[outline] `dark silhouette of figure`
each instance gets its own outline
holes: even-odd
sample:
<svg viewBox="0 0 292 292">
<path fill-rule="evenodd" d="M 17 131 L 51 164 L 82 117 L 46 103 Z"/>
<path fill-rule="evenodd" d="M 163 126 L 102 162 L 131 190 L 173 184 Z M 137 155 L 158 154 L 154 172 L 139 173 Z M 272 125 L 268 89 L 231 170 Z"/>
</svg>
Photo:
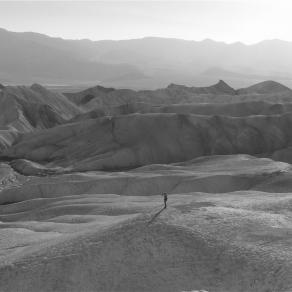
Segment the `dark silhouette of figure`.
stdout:
<svg viewBox="0 0 292 292">
<path fill-rule="evenodd" d="M 148 225 L 152 224 L 158 216 L 159 216 L 162 211 L 163 213 L 163 210 L 167 208 L 167 202 L 168 198 L 167 193 L 162 193 L 161 196 L 163 197 L 164 203 L 164 207 L 156 213 L 154 215 L 148 223 Z"/>
<path fill-rule="evenodd" d="M 162 194 L 164 201 L 164 209 L 167 208 L 167 203 L 168 197 L 166 193 L 164 193 Z"/>
</svg>

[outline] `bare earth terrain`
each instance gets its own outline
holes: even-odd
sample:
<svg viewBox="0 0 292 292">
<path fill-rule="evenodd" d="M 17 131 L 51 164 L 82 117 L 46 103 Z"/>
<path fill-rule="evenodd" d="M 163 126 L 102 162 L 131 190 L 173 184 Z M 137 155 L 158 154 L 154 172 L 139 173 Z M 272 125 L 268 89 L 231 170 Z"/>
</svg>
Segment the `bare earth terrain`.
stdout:
<svg viewBox="0 0 292 292">
<path fill-rule="evenodd" d="M 271 80 L 248 88 L 236 90 L 221 82 L 206 88 L 171 85 L 163 89 L 151 91 L 118 90 L 99 86 L 76 93 L 61 94 L 52 92 L 39 85 L 15 87 L 3 87 L 0 93 L 0 292 L 68 291 L 115 291 L 120 292 L 149 291 L 269 292 L 292 292 L 292 284 L 292 138 L 291 134 L 292 112 L 292 90 Z M 164 210 L 162 192 L 168 193 L 168 206 Z"/>
</svg>

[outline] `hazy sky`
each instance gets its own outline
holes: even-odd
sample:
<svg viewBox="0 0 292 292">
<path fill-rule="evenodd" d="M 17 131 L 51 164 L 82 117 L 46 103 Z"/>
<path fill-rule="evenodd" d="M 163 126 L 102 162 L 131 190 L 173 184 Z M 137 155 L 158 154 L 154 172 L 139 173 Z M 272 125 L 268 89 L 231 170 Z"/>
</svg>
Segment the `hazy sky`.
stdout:
<svg viewBox="0 0 292 292">
<path fill-rule="evenodd" d="M 197 40 L 209 38 L 220 41 L 230 42 L 241 41 L 245 43 L 254 43 L 262 40 L 275 38 L 292 41 L 292 0 L 279 0 L 275 1 L 263 0 L 230 0 L 174 1 L 123 1 L 50 1 L 0 1 L 0 27 L 15 31 L 33 31 L 47 34 L 53 36 L 76 39 L 87 38 L 94 40 L 107 39 L 121 39 L 138 38 L 150 36 L 170 37 Z"/>
</svg>

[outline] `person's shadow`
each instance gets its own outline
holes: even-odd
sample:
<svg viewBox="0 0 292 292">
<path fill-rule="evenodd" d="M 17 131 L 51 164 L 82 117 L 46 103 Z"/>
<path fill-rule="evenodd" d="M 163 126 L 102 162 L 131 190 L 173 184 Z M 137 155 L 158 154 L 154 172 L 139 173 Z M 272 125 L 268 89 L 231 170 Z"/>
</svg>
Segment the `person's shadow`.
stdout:
<svg viewBox="0 0 292 292">
<path fill-rule="evenodd" d="M 155 221 L 155 220 L 163 210 L 165 210 L 164 206 L 163 208 L 156 213 L 154 215 L 148 222 L 148 226 L 149 225 Z"/>
</svg>

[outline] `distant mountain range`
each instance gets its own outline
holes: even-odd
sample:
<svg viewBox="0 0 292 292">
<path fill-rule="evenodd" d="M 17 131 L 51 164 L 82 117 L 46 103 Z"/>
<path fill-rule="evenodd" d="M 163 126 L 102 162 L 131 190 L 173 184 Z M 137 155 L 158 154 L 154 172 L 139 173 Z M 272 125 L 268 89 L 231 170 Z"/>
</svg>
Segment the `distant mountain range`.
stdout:
<svg viewBox="0 0 292 292">
<path fill-rule="evenodd" d="M 169 83 L 177 83 L 189 85 L 198 84 L 202 86 L 220 79 L 224 79 L 234 87 L 242 87 L 269 79 L 279 81 L 288 86 L 292 87 L 292 43 L 279 40 L 268 40 L 252 45 L 247 45 L 240 43 L 227 44 L 210 40 L 194 41 L 150 37 L 141 39 L 114 41 L 66 40 L 35 33 L 18 33 L 0 29 L 0 84 L 30 84 L 36 82 L 53 85 L 77 85 L 90 86 L 96 84 L 119 87 L 139 89 L 166 87 Z"/>
</svg>

